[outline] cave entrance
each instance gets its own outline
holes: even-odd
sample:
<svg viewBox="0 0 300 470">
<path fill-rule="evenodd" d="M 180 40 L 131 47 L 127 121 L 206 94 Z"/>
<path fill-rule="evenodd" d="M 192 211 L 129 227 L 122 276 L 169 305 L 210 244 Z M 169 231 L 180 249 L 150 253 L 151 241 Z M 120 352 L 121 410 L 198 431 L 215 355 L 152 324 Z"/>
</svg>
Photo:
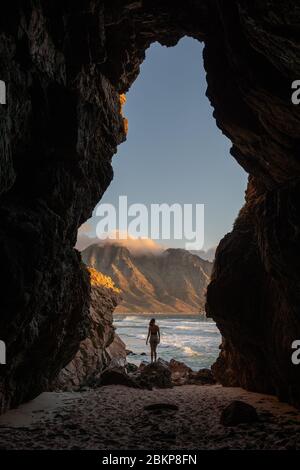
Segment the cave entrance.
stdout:
<svg viewBox="0 0 300 470">
<path fill-rule="evenodd" d="M 111 204 L 120 211 L 120 196 L 126 195 L 128 205 L 141 204 L 148 208 L 153 204 L 204 204 L 205 234 L 203 247 L 199 250 L 186 250 L 186 238 L 152 239 L 150 234 L 144 233 L 144 239 L 136 239 L 125 223 L 111 227 L 111 232 L 128 233 L 125 239 L 111 239 L 99 242 L 96 238 L 97 213 L 80 229 L 79 236 L 84 262 L 110 277 L 122 291 L 123 299 L 115 311 L 115 326 L 130 353 L 130 362 L 137 363 L 144 359 L 144 354 L 149 352 L 145 344 L 148 322 L 154 315 L 161 328 L 162 339 L 158 355 L 167 360 L 174 358 L 184 362 L 194 369 L 210 366 L 217 359 L 221 338 L 215 323 L 204 316 L 206 286 L 211 272 L 215 249 L 220 239 L 231 230 L 233 222 L 243 202 L 247 175 L 229 154 L 231 143 L 217 128 L 213 115 L 213 110 L 205 95 L 206 79 L 201 57 L 203 46 L 199 41 L 184 36 L 175 47 L 167 48 L 154 42 L 148 50 L 139 75 L 127 94 L 127 102 L 122 111 L 128 121 L 129 127 L 126 142 L 119 146 L 118 153 L 113 159 L 114 179 L 101 201 L 101 205 Z"/>
<path fill-rule="evenodd" d="M 298 287 L 298 257 L 294 256 L 299 244 L 299 110 L 293 101 L 295 79 L 299 78 L 298 44 L 294 21 L 299 15 L 296 2 L 284 2 L 206 1 L 174 2 L 167 0 L 156 2 L 130 1 L 61 2 L 50 7 L 44 2 L 28 2 L 26 9 L 20 9 L 16 1 L 3 11 L 1 60 L 4 75 L 0 78 L 7 84 L 6 106 L 1 105 L 2 128 L 1 205 L 2 214 L 1 237 L 2 293 L 1 340 L 5 342 L 9 366 L 1 368 L 0 389 L 0 409 L 4 410 L 32 397 L 47 386 L 74 355 L 82 338 L 87 332 L 90 297 L 89 279 L 74 246 L 78 226 L 87 219 L 107 188 L 112 178 L 111 159 L 124 135 L 123 121 L 120 115 L 119 93 L 127 91 L 136 77 L 146 49 L 155 41 L 172 46 L 185 35 L 205 41 L 204 57 L 208 80 L 208 93 L 213 104 L 218 125 L 232 141 L 231 154 L 249 174 L 246 202 L 231 233 L 224 240 L 216 258 L 216 274 L 208 289 L 208 309 L 219 325 L 225 340 L 219 358 L 218 380 L 223 384 L 239 385 L 254 390 L 275 393 L 292 403 L 299 404 L 299 374 L 291 360 L 291 345 L 300 334 Z M 179 54 L 180 42 L 176 49 L 168 49 L 169 55 L 176 51 L 175 71 L 167 73 L 167 87 L 155 107 L 154 124 L 169 111 L 166 124 L 185 118 L 182 126 L 171 125 L 172 131 L 168 140 L 165 125 L 160 127 L 166 146 L 150 151 L 150 158 L 137 159 L 135 166 L 130 166 L 130 156 L 122 156 L 127 144 L 122 145 L 114 163 L 117 177 L 110 190 L 118 187 L 118 194 L 124 194 L 120 177 L 134 175 L 125 185 L 125 195 L 139 184 L 143 195 L 147 195 L 147 183 L 157 198 L 167 186 L 176 192 L 176 200 L 190 200 L 190 191 L 196 192 L 197 200 L 206 204 L 201 192 L 207 183 L 219 197 L 218 207 L 225 207 L 226 190 L 231 192 L 237 179 L 226 175 L 225 161 L 233 165 L 232 160 L 217 151 L 204 163 L 209 150 L 221 136 L 217 132 L 209 142 L 207 131 L 195 146 L 197 158 L 190 161 L 192 136 L 184 142 L 183 133 L 196 127 L 198 138 L 208 117 L 201 123 L 200 114 L 187 125 L 189 114 L 201 88 L 201 70 L 192 74 L 200 80 L 189 105 L 174 112 L 181 96 L 192 91 L 186 80 L 174 93 L 173 86 L 189 69 Z M 150 97 L 150 86 L 160 83 L 165 64 L 162 60 L 139 100 L 140 123 L 145 125 L 147 101 Z M 130 112 L 135 91 L 148 65 L 154 45 L 149 51 L 139 79 L 128 95 L 128 105 L 124 110 L 129 120 L 128 145 L 138 139 Z M 225 211 L 214 212 L 206 208 L 206 231 L 209 226 L 210 213 L 217 222 L 225 216 Z M 152 144 L 159 141 L 152 128 L 144 126 L 144 134 Z M 137 174 L 140 161 L 143 166 L 143 179 Z M 144 140 L 141 157 L 150 149 Z M 193 64 L 200 64 L 200 51 L 193 60 Z M 206 233 L 206 250 L 213 244 Z M 218 162 L 210 175 L 208 164 Z M 166 105 L 165 98 L 171 90 L 173 96 Z M 242 199 L 232 196 L 238 208 Z M 164 174 L 163 165 L 171 161 Z M 104 201 L 113 196 L 107 191 Z M 207 152 L 203 145 L 210 142 Z M 230 224 L 237 214 L 233 211 Z M 198 103 L 198 113 L 204 108 Z M 169 198 L 175 200 L 174 191 Z"/>
</svg>

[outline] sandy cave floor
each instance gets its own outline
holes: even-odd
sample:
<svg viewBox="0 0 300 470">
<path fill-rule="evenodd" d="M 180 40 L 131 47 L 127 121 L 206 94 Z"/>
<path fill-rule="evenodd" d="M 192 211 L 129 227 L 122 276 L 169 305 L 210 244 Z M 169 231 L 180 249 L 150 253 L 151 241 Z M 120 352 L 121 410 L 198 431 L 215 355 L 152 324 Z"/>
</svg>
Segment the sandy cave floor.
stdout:
<svg viewBox="0 0 300 470">
<path fill-rule="evenodd" d="M 300 449 L 300 411 L 286 404 L 280 403 L 276 398 L 265 395 L 247 392 L 239 388 L 225 388 L 219 385 L 207 386 L 187 385 L 171 389 L 143 390 L 114 385 L 82 392 L 44 393 L 34 400 L 0 417 L 0 449 L 96 449 L 100 450 L 133 449 Z M 260 422 L 249 425 L 244 424 L 233 427 L 223 427 L 219 422 L 221 410 L 233 400 L 242 400 L 255 406 L 258 411 Z M 178 411 L 168 410 L 153 413 L 144 410 L 144 406 L 159 402 L 178 404 Z"/>
</svg>

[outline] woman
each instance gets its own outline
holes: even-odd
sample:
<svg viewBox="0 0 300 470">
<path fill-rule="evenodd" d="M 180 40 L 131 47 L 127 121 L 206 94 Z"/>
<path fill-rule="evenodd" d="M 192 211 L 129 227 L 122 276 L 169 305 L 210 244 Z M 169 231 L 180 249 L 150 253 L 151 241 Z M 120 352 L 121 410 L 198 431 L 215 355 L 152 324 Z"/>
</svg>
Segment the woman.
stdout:
<svg viewBox="0 0 300 470">
<path fill-rule="evenodd" d="M 149 324 L 148 334 L 146 342 L 146 346 L 148 343 L 149 338 L 150 338 L 151 358 L 151 363 L 153 363 L 153 356 L 154 358 L 155 363 L 157 359 L 157 352 L 156 354 L 157 345 L 159 344 L 160 340 L 160 331 L 159 326 L 155 324 L 155 320 L 156 319 L 152 318 Z"/>
</svg>

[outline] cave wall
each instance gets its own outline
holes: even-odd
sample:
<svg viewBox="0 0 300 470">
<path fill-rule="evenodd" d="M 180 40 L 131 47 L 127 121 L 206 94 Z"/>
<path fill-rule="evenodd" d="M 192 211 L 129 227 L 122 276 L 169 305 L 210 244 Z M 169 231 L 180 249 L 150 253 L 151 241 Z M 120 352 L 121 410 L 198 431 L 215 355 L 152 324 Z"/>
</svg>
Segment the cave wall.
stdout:
<svg viewBox="0 0 300 470">
<path fill-rule="evenodd" d="M 0 366 L 0 410 L 4 410 L 36 395 L 49 386 L 62 368 L 68 364 L 77 351 L 81 340 L 87 336 L 90 289 L 89 277 L 78 252 L 74 250 L 78 228 L 88 217 L 112 179 L 111 158 L 120 142 L 125 138 L 123 120 L 120 114 L 119 94 L 98 68 L 105 59 L 102 6 L 93 7 L 86 1 L 76 7 L 70 2 L 22 1 L 1 5 L 0 30 L 0 61 L 1 79 L 7 82 L 7 106 L 0 106 L 1 132 L 0 141 L 1 149 L 0 254 L 1 286 L 0 338 L 6 342 L 8 364 Z"/>
<path fill-rule="evenodd" d="M 223 337 L 220 356 L 213 368 L 218 380 L 227 385 L 239 385 L 251 390 L 274 393 L 284 400 L 300 406 L 300 367 L 291 363 L 292 341 L 300 338 L 299 277 L 300 220 L 299 191 L 300 109 L 291 103 L 291 84 L 300 74 L 299 8 L 295 2 L 251 2 L 242 1 L 229 4 L 218 2 L 219 13 L 216 25 L 225 39 L 221 42 L 212 36 L 207 40 L 204 56 L 208 82 L 208 95 L 215 109 L 215 115 L 218 125 L 234 144 L 230 152 L 250 175 L 248 185 L 245 204 L 238 217 L 231 233 L 226 235 L 218 247 L 212 280 L 207 292 L 207 312 L 215 319 Z M 212 60 L 213 55 L 220 57 L 218 62 Z"/>
<path fill-rule="evenodd" d="M 299 9 L 294 1 L 256 0 L 188 0 L 184 2 L 137 0 L 81 0 L 75 3 L 68 0 L 17 0 L 1 7 L 0 28 L 0 78 L 7 82 L 7 105 L 0 107 L 0 227 L 1 291 L 0 338 L 7 343 L 7 366 L 0 366 L 0 401 L 2 410 L 35 396 L 49 384 L 74 356 L 87 331 L 90 290 L 88 275 L 74 247 L 78 227 L 88 218 L 113 177 L 111 158 L 125 137 L 119 94 L 127 91 L 137 76 L 147 48 L 154 41 L 173 47 L 184 34 L 205 42 L 204 59 L 208 85 L 207 94 L 213 106 L 217 125 L 232 141 L 232 155 L 250 175 L 245 205 L 236 221 L 232 232 L 225 237 L 218 249 L 214 272 L 207 296 L 207 311 L 216 321 L 224 338 L 220 357 L 214 367 L 218 379 L 225 384 L 241 385 L 254 390 L 270 391 L 296 403 L 300 381 L 298 369 L 290 362 L 290 345 L 292 340 L 300 337 L 298 253 L 300 220 L 298 204 L 299 164 L 299 109 L 291 103 L 291 82 L 300 77 L 299 46 Z"/>
<path fill-rule="evenodd" d="M 112 360 L 116 362 L 120 360 L 124 362 L 126 359 L 126 348 L 124 343 L 115 332 L 115 328 L 113 325 L 113 313 L 116 307 L 121 300 L 120 294 L 113 289 L 108 288 L 102 285 L 93 285 L 92 282 L 89 315 L 89 327 L 88 336 L 80 343 L 78 351 L 72 360 L 65 368 L 61 370 L 58 376 L 51 385 L 51 390 L 58 391 L 67 391 L 78 390 L 83 387 L 87 386 L 98 378 L 105 368 L 108 367 Z"/>
</svg>

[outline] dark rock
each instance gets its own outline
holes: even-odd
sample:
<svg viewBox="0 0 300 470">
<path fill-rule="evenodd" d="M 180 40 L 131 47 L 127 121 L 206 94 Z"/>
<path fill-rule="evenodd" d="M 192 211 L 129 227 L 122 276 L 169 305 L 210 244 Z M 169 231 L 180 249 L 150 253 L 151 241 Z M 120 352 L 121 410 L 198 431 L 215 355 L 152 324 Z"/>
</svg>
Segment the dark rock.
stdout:
<svg viewBox="0 0 300 470">
<path fill-rule="evenodd" d="M 173 359 L 170 360 L 169 365 L 170 370 L 171 368 L 172 373 L 178 373 L 188 375 L 192 370 L 191 368 L 184 363 L 173 358 Z"/>
<path fill-rule="evenodd" d="M 118 369 L 122 371 L 125 371 L 127 365 L 127 361 L 125 358 L 121 357 L 117 357 L 113 358 L 110 358 L 110 360 L 107 367 L 109 369 L 114 369 L 114 370 Z"/>
<path fill-rule="evenodd" d="M 160 376 L 165 377 L 165 374 L 167 374 L 166 382 L 169 383 L 169 376 L 173 386 L 178 386 L 190 384 L 202 385 L 215 384 L 216 381 L 211 370 L 209 369 L 201 369 L 196 372 L 194 371 L 184 363 L 173 359 L 168 362 L 160 358 L 159 358 L 157 362 L 158 363 L 150 364 L 146 362 L 141 362 L 135 374 L 136 379 L 140 381 L 141 385 L 145 387 L 150 388 L 160 381 Z"/>
<path fill-rule="evenodd" d="M 144 408 L 145 411 L 159 411 L 163 410 L 178 411 L 179 409 L 179 408 L 176 404 L 170 403 L 152 403 L 154 404 L 146 405 Z"/>
<path fill-rule="evenodd" d="M 223 409 L 220 420 L 220 423 L 225 426 L 235 426 L 244 423 L 253 423 L 259 420 L 256 410 L 253 406 L 241 401 L 234 401 L 224 409 Z"/>
<path fill-rule="evenodd" d="M 244 205 L 235 221 L 232 232 L 225 236 L 217 249 L 211 281 L 207 291 L 207 314 L 215 320 L 223 337 L 221 353 L 213 368 L 216 379 L 224 385 L 239 386 L 255 391 L 277 394 L 279 398 L 300 407 L 300 368 L 293 366 L 291 359 L 291 343 L 300 336 L 300 257 L 295 255 L 300 251 L 300 163 L 297 157 L 299 148 L 293 144 L 294 138 L 299 139 L 300 119 L 300 107 L 292 105 L 289 89 L 295 76 L 300 76 L 300 58 L 292 59 L 300 42 L 290 37 L 288 46 L 282 30 L 287 28 L 291 34 L 291 20 L 296 14 L 296 4 L 263 1 L 250 3 L 238 1 L 228 3 L 217 1 L 220 13 L 216 19 L 215 28 L 220 27 L 227 39 L 221 44 L 216 35 L 210 34 L 204 52 L 204 58 L 208 82 L 207 94 L 214 108 L 217 124 L 233 143 L 231 153 L 237 161 L 250 174 Z M 224 94 L 222 83 L 229 80 L 231 84 Z M 217 62 L 212 58 L 214 53 L 223 58 Z M 278 50 L 282 47 L 284 51 L 284 60 Z M 275 29 L 283 27 L 279 34 L 275 33 Z M 223 79 L 218 82 L 217 75 L 222 74 Z M 247 56 L 247 63 L 242 59 Z M 245 66 L 240 68 L 242 61 Z"/>
<path fill-rule="evenodd" d="M 126 369 L 128 373 L 135 372 L 138 370 L 138 366 L 132 363 L 127 363 L 126 368 Z"/>
<path fill-rule="evenodd" d="M 168 365 L 171 372 L 171 378 L 174 385 L 183 385 L 189 383 L 190 376 L 192 372 L 192 369 L 182 362 L 178 361 L 174 359 L 171 359 Z"/>
<path fill-rule="evenodd" d="M 125 372 L 121 370 L 113 369 L 106 369 L 101 375 L 99 383 L 99 385 L 103 386 L 112 385 L 123 385 L 129 387 L 137 388 L 138 386 L 136 382 Z"/>
<path fill-rule="evenodd" d="M 188 383 L 192 384 L 203 385 L 212 385 L 216 383 L 216 381 L 212 372 L 210 369 L 205 369 L 205 368 L 195 372 L 193 371 L 190 373 Z"/>
<path fill-rule="evenodd" d="M 126 350 L 126 346 L 122 339 L 121 339 L 119 335 L 114 332 L 113 339 L 106 348 L 106 352 L 109 357 L 108 362 L 107 360 L 108 365 L 111 361 L 116 360 L 118 360 L 123 363 L 126 363 L 126 359 L 127 355 Z M 115 328 L 113 325 L 113 329 L 115 330 Z"/>
<path fill-rule="evenodd" d="M 142 363 L 139 368 L 136 374 L 135 373 L 135 378 L 141 387 L 146 388 L 152 389 L 153 387 L 160 388 L 172 388 L 173 386 L 171 378 L 171 372 L 166 362 L 160 359 L 156 363 L 148 364 Z"/>
<path fill-rule="evenodd" d="M 205 385 L 211 384 L 211 385 L 216 383 L 216 381 L 211 370 L 209 369 L 201 369 L 196 372 L 194 371 L 184 363 L 176 360 L 172 359 L 168 364 L 171 374 L 172 381 L 174 385 L 184 385 L 188 384 Z"/>
</svg>

